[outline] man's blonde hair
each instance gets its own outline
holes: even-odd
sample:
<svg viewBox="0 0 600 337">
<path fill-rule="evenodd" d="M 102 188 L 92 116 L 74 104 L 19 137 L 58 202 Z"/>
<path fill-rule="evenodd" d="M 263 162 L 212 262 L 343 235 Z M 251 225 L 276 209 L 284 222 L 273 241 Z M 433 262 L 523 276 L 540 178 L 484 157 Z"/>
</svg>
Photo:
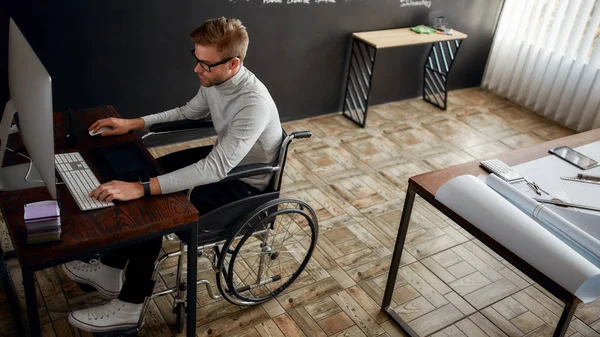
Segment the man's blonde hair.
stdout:
<svg viewBox="0 0 600 337">
<path fill-rule="evenodd" d="M 221 17 L 208 20 L 202 25 L 191 32 L 190 36 L 195 43 L 204 46 L 215 46 L 221 55 L 225 57 L 239 57 L 242 62 L 246 56 L 249 40 L 245 25 L 244 27 L 240 20 Z"/>
</svg>

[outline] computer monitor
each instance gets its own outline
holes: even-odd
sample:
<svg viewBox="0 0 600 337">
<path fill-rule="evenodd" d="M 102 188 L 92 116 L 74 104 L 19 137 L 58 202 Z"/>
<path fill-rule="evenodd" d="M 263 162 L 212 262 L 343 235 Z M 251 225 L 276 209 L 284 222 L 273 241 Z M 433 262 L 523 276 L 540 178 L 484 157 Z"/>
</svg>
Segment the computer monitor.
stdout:
<svg viewBox="0 0 600 337">
<path fill-rule="evenodd" d="M 31 159 L 30 163 L 10 166 L 0 168 L 0 191 L 18 190 L 36 187 L 46 186 L 53 199 L 56 199 L 56 181 L 54 163 L 54 132 L 51 78 L 47 71 L 11 17 L 9 21 L 8 66 L 8 74 L 10 99 L 6 105 L 0 126 L 0 166 L 4 158 L 8 137 L 11 132 L 11 124 L 15 113 L 17 113 L 18 127 L 19 134 Z"/>
</svg>

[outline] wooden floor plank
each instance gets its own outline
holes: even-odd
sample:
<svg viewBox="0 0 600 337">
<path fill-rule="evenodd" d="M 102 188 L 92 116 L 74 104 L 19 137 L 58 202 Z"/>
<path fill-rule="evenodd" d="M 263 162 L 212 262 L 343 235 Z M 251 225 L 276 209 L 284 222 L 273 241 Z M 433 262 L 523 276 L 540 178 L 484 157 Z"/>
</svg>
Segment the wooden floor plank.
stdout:
<svg viewBox="0 0 600 337">
<path fill-rule="evenodd" d="M 542 325 L 544 323 L 539 320 L 539 324 L 531 324 L 531 326 L 522 326 L 524 325 L 516 326 L 512 323 L 514 322 L 508 320 L 491 307 L 488 307 L 481 310 L 481 314 L 484 316 L 506 334 L 509 336 L 520 336 L 531 331 L 536 328 Z"/>
<path fill-rule="evenodd" d="M 503 332 L 495 325 L 487 319 L 480 313 L 475 313 L 468 318 L 473 322 L 488 335 L 492 337 L 506 337 L 507 335 Z"/>
<path fill-rule="evenodd" d="M 354 286 L 346 290 L 351 297 L 356 300 L 363 309 L 378 323 L 380 323 L 388 319 L 386 314 L 381 310 L 381 305 L 373 300 L 368 295 L 362 288 L 358 286 Z"/>
<path fill-rule="evenodd" d="M 328 334 L 323 331 L 322 326 L 315 321 L 311 316 L 304 308 L 301 307 L 297 309 L 290 311 L 289 315 L 303 332 L 308 336 L 321 337 L 326 337 Z"/>
<path fill-rule="evenodd" d="M 458 321 L 465 316 L 450 303 L 431 312 L 413 320 L 410 322 L 411 326 L 419 335 L 424 336 L 428 335 Z"/>
<path fill-rule="evenodd" d="M 472 292 L 465 296 L 465 300 L 466 300 L 477 309 L 481 309 L 501 299 L 514 293 L 519 290 L 513 283 L 506 279 L 503 279 Z"/>
<path fill-rule="evenodd" d="M 342 311 L 340 307 L 336 303 L 330 296 L 326 296 L 322 300 L 309 304 L 304 307 L 307 312 L 317 321 L 319 321 L 336 314 Z"/>
<path fill-rule="evenodd" d="M 196 335 L 203 337 L 231 336 L 257 324 L 270 319 L 267 313 L 259 306 L 253 306 L 245 309 L 240 312 L 209 323 L 197 326 Z"/>
<path fill-rule="evenodd" d="M 393 309 L 403 320 L 408 322 L 423 315 L 436 309 L 434 306 L 423 297 L 421 296 L 401 304 Z"/>
<path fill-rule="evenodd" d="M 286 337 L 273 320 L 270 320 L 259 324 L 254 327 L 259 334 L 260 336 L 269 337 Z"/>
<path fill-rule="evenodd" d="M 376 336 L 384 332 L 381 328 L 369 314 L 345 291 L 342 291 L 331 296 L 332 298 L 340 307 L 355 323 L 366 336 Z"/>
<path fill-rule="evenodd" d="M 325 334 L 329 336 L 330 335 L 335 334 L 354 325 L 355 324 L 348 316 L 345 312 L 340 312 L 332 316 L 326 318 L 318 322 L 319 325 L 322 329 Z"/>
<path fill-rule="evenodd" d="M 466 337 L 466 336 L 459 328 L 454 325 L 450 325 L 442 330 L 430 336 L 435 337 Z"/>
<path fill-rule="evenodd" d="M 467 336 L 470 337 L 489 337 L 489 335 L 483 331 L 480 327 L 473 322 L 470 318 L 467 318 L 460 321 L 455 324 L 461 331 L 463 333 Z"/>
<path fill-rule="evenodd" d="M 287 313 L 282 315 L 278 316 L 273 319 L 274 321 L 285 336 L 294 337 L 307 337 L 298 326 L 297 326 Z"/>
<path fill-rule="evenodd" d="M 328 278 L 326 279 L 293 291 L 285 293 L 277 297 L 277 300 L 286 311 L 296 307 L 308 304 L 323 297 L 330 295 L 342 289 L 342 287 L 332 278 Z"/>
</svg>

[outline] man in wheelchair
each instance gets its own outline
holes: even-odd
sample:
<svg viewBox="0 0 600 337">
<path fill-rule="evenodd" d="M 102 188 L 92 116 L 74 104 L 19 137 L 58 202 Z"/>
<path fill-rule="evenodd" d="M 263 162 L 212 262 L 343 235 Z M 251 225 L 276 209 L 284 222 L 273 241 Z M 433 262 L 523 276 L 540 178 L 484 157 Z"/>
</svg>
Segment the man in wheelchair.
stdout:
<svg viewBox="0 0 600 337">
<path fill-rule="evenodd" d="M 99 200 L 130 200 L 157 194 L 165 194 L 189 189 L 197 185 L 190 198 L 201 215 L 228 203 L 255 195 L 266 189 L 271 179 L 272 173 L 234 180 L 222 181 L 234 167 L 245 164 L 262 163 L 275 164 L 282 139 L 282 130 L 276 106 L 269 92 L 260 80 L 243 65 L 249 41 L 246 29 L 238 19 L 217 18 L 209 20 L 189 34 L 194 42 L 192 53 L 195 63 L 194 71 L 198 76 L 201 86 L 198 92 L 185 106 L 135 119 L 108 118 L 96 121 L 89 129 L 96 131 L 104 127 L 111 128 L 101 136 L 121 135 L 133 130 L 148 130 L 153 124 L 181 120 L 196 120 L 211 116 L 218 138 L 214 146 L 195 148 L 173 153 L 162 157 L 157 160 L 167 173 L 149 179 L 149 184 L 111 181 L 98 186 L 90 196 Z M 64 272 L 73 280 L 93 286 L 105 296 L 115 298 L 107 304 L 92 308 L 72 312 L 68 318 L 70 323 L 81 330 L 96 332 L 102 332 L 133 327 L 138 323 L 145 298 L 151 295 L 155 283 L 151 280 L 155 261 L 161 249 L 162 238 L 139 243 L 116 251 L 105 252 L 100 261 L 81 262 L 76 260 L 63 265 Z M 127 262 L 126 281 L 122 283 L 122 275 Z"/>
</svg>

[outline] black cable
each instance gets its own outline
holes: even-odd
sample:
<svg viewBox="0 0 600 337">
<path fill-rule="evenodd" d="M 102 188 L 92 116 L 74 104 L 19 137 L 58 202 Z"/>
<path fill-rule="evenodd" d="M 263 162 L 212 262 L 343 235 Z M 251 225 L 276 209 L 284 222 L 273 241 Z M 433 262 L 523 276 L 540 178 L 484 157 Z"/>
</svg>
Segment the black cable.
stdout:
<svg viewBox="0 0 600 337">
<path fill-rule="evenodd" d="M 77 138 L 73 135 L 72 114 L 72 111 L 70 107 L 68 110 L 68 128 L 66 137 L 67 141 L 67 144 L 68 148 L 74 148 L 77 142 Z"/>
</svg>

